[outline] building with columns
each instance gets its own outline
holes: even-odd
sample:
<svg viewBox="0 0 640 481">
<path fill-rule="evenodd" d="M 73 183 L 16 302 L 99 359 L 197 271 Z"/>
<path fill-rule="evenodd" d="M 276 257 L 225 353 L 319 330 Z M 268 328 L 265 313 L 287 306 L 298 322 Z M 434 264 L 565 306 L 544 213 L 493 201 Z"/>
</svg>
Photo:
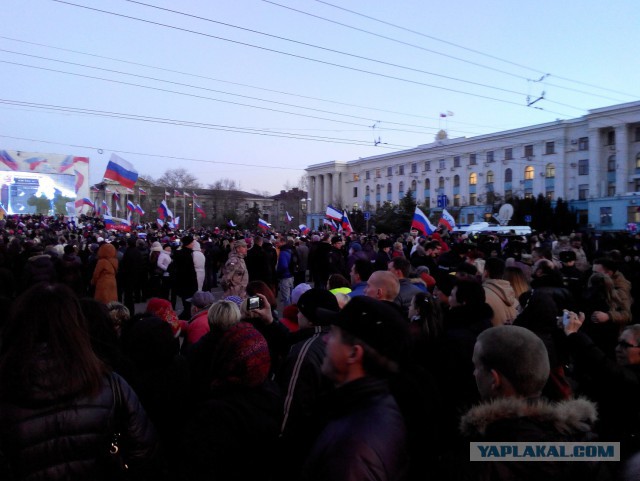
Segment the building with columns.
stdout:
<svg viewBox="0 0 640 481">
<path fill-rule="evenodd" d="M 640 224 L 640 101 L 591 110 L 585 116 L 469 138 L 448 139 L 445 131 L 439 132 L 435 141 L 412 149 L 349 161 L 335 161 L 312 165 L 307 168 L 310 201 L 307 224 L 312 230 L 321 226 L 328 203 L 349 210 L 355 205 L 373 213 L 385 202 L 399 203 L 409 189 L 419 204 L 428 205 L 431 215 L 439 216 L 438 200 L 446 199 L 447 207 L 461 225 L 484 219 L 485 215 L 496 212 L 496 206 L 514 196 L 525 197 L 543 195 L 554 201 L 561 197 L 576 211 L 577 219 L 581 226 L 604 231 L 625 230 L 628 224 Z"/>
</svg>

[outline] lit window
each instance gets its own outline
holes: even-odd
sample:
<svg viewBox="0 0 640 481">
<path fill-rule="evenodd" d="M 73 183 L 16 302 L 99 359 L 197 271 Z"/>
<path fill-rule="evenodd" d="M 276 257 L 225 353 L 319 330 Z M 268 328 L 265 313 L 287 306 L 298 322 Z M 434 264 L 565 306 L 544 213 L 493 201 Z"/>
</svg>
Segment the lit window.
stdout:
<svg viewBox="0 0 640 481">
<path fill-rule="evenodd" d="M 486 182 L 489 183 L 493 183 L 494 181 L 494 174 L 491 170 L 486 173 Z"/>
<path fill-rule="evenodd" d="M 477 174 L 475 173 L 471 173 L 469 177 L 469 184 L 472 185 L 476 185 L 477 183 Z"/>
<path fill-rule="evenodd" d="M 635 161 L 635 167 L 636 169 L 640 169 L 640 154 L 639 152 L 636 156 Z"/>
<path fill-rule="evenodd" d="M 525 180 L 530 180 L 534 179 L 534 177 L 535 171 L 533 166 L 527 166 L 525 169 L 524 176 Z"/>
</svg>

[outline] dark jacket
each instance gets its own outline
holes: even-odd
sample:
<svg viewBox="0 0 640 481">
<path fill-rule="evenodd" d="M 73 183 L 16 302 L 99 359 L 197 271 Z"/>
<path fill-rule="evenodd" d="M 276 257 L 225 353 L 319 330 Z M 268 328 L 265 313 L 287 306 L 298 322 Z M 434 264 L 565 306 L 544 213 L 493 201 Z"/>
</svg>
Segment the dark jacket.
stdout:
<svg viewBox="0 0 640 481">
<path fill-rule="evenodd" d="M 328 411 L 328 423 L 316 441 L 312 451 L 306 462 L 300 479 L 323 481 L 373 480 L 387 481 L 403 479 L 408 469 L 407 434 L 403 417 L 396 402 L 389 392 L 385 381 L 365 377 L 348 383 L 335 390 L 326 404 Z"/>
<path fill-rule="evenodd" d="M 584 481 L 610 478 L 603 467 L 594 462 L 578 462 L 554 461 L 544 462 L 510 462 L 490 461 L 469 463 L 469 441 L 482 442 L 576 442 L 594 441 L 594 437 L 591 430 L 597 418 L 596 405 L 585 399 L 570 400 L 552 404 L 542 400 L 534 401 L 517 398 L 502 398 L 473 407 L 461 420 L 460 429 L 465 439 L 464 450 L 460 452 L 460 462 L 453 467 L 458 475 L 451 479 L 486 480 L 496 480 L 545 481 L 577 479 Z"/>
<path fill-rule="evenodd" d="M 16 404 L 4 401 L 0 407 L 0 446 L 16 479 L 33 480 L 109 480 L 110 476 L 104 466 L 112 436 L 116 429 L 116 417 L 114 413 L 114 396 L 111 383 L 118 383 L 122 396 L 122 413 L 118 418 L 124 421 L 125 442 L 121 442 L 125 456 L 131 468 L 143 472 L 148 470 L 156 448 L 155 432 L 134 392 L 122 378 L 115 373 L 105 377 L 100 391 L 97 396 L 71 399 L 60 398 L 60 393 L 46 390 L 33 392 L 29 399 Z M 44 369 L 53 368 L 50 364 L 44 363 Z"/>
<path fill-rule="evenodd" d="M 175 270 L 174 284 L 177 295 L 183 298 L 189 298 L 197 289 L 197 278 L 192 256 L 193 251 L 190 249 L 183 246 L 183 247 L 175 252 L 173 262 Z"/>
</svg>

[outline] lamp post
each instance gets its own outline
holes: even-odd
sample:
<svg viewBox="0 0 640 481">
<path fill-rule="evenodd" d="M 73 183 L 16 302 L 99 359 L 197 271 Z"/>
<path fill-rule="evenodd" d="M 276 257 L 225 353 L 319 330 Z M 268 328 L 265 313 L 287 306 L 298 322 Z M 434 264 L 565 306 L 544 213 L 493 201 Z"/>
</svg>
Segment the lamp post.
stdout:
<svg viewBox="0 0 640 481">
<path fill-rule="evenodd" d="M 312 200 L 311 198 L 306 198 L 305 200 L 306 206 L 306 210 L 305 225 L 307 225 L 311 230 L 312 228 L 313 227 L 308 224 L 310 224 L 309 219 L 310 221 L 310 204 Z"/>
</svg>

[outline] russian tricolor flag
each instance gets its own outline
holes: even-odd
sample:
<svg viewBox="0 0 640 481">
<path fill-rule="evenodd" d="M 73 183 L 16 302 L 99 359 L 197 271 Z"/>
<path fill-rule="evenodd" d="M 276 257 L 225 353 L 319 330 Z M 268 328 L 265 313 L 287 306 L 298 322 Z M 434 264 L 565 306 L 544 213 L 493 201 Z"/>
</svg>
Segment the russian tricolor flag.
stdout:
<svg viewBox="0 0 640 481">
<path fill-rule="evenodd" d="M 197 204 L 194 200 L 194 205 L 196 212 L 198 212 L 202 217 L 206 217 L 206 213 L 199 204 Z"/>
<path fill-rule="evenodd" d="M 173 217 L 173 213 L 172 212 L 168 207 L 165 200 L 162 200 L 158 208 L 158 213 L 161 219 L 163 219 L 167 217 Z"/>
<path fill-rule="evenodd" d="M 128 210 L 133 213 L 136 209 L 134 203 L 131 201 L 127 201 L 127 205 L 126 205 Z"/>
<path fill-rule="evenodd" d="M 139 204 L 136 204 L 135 207 L 135 211 L 141 215 L 142 217 L 145 213 L 145 212 Z"/>
<path fill-rule="evenodd" d="M 417 207 L 416 207 L 412 222 L 411 227 L 421 232 L 425 235 L 431 235 L 437 229 L 431 223 L 425 214 Z"/>
<path fill-rule="evenodd" d="M 310 231 L 310 230 L 306 225 L 302 224 L 298 226 L 300 227 L 299 228 L 301 235 L 307 235 Z"/>
<path fill-rule="evenodd" d="M 341 220 L 341 224 L 342 228 L 346 235 L 349 235 L 353 230 L 352 226 L 346 212 L 347 211 L 343 211 L 343 216 Z"/>
<path fill-rule="evenodd" d="M 112 154 L 104 175 L 104 179 L 114 180 L 123 186 L 132 189 L 134 186 L 138 178 L 138 174 L 132 164 L 116 155 L 117 154 Z"/>
<path fill-rule="evenodd" d="M 4 163 L 4 164 L 12 170 L 18 170 L 18 166 L 17 162 L 13 159 L 7 151 L 1 149 L 0 154 L 0 162 Z"/>
<path fill-rule="evenodd" d="M 142 188 L 139 188 L 139 194 L 142 195 L 147 195 L 147 191 Z"/>
<path fill-rule="evenodd" d="M 264 230 L 268 230 L 270 228 L 270 224 L 268 223 L 264 220 L 260 218 L 259 217 L 258 226 L 258 227 Z"/>
<path fill-rule="evenodd" d="M 286 211 L 286 215 L 287 223 L 290 223 L 293 219 L 293 217 L 288 214 L 288 211 Z"/>
<path fill-rule="evenodd" d="M 229 219 L 228 223 L 227 223 L 229 227 L 237 227 L 237 225 L 232 221 L 234 220 Z"/>
<path fill-rule="evenodd" d="M 329 204 L 326 210 L 326 217 L 333 220 L 340 222 L 342 221 L 343 214 L 330 205 Z"/>
<path fill-rule="evenodd" d="M 337 228 L 336 224 L 330 219 L 323 219 L 323 221 L 324 225 L 329 226 L 329 227 L 333 232 L 337 232 L 338 229 Z"/>
<path fill-rule="evenodd" d="M 95 205 L 91 200 L 87 198 L 83 198 L 75 201 L 75 207 L 77 208 L 81 208 L 86 205 L 90 207 L 91 209 L 95 209 Z"/>
<path fill-rule="evenodd" d="M 109 229 L 121 231 L 130 231 L 131 229 L 129 221 L 125 219 L 113 217 L 112 216 L 104 215 L 104 219 L 105 227 Z"/>
</svg>

